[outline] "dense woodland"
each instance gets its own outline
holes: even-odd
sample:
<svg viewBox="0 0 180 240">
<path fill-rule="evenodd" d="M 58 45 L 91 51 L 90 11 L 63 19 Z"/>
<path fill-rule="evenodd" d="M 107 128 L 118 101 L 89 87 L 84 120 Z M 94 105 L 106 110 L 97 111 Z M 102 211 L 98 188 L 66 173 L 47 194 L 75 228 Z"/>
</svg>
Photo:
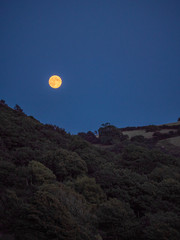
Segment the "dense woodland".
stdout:
<svg viewBox="0 0 180 240">
<path fill-rule="evenodd" d="M 121 130 L 109 124 L 103 124 L 98 131 L 98 138 L 91 132 L 74 135 L 65 132 L 65 130 L 53 125 L 43 124 L 31 116 L 27 116 L 17 104 L 14 109 L 7 106 L 4 100 L 0 100 L 0 107 L 0 239 L 8 240 L 113 240 L 180 240 L 180 234 L 180 148 L 173 146 L 169 146 L 168 150 L 157 146 L 158 139 L 162 139 L 157 130 L 152 139 L 146 139 L 142 136 L 137 136 L 131 139 L 124 135 Z M 180 136 L 180 130 L 177 125 L 176 131 L 168 134 Z M 146 131 L 153 127 L 149 126 Z"/>
</svg>

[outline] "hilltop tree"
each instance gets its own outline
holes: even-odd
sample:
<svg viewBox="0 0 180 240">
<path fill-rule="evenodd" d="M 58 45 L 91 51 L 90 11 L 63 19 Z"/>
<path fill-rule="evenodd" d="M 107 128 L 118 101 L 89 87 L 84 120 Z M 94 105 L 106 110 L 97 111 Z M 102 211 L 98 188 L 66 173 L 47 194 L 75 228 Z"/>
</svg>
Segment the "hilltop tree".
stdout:
<svg viewBox="0 0 180 240">
<path fill-rule="evenodd" d="M 6 104 L 5 100 L 1 99 L 0 102 L 1 105 L 6 105 Z"/>
<path fill-rule="evenodd" d="M 80 136 L 85 140 L 91 143 L 99 143 L 99 139 L 97 138 L 93 132 L 89 131 L 87 133 L 81 132 L 77 134 Z"/>
<path fill-rule="evenodd" d="M 121 130 L 112 125 L 107 125 L 105 126 L 98 129 L 100 130 L 98 130 L 100 142 L 103 144 L 114 144 L 118 142 L 123 141 L 127 139 L 127 135 L 122 135 L 124 134 L 120 131 Z"/>
<path fill-rule="evenodd" d="M 101 127 L 105 127 L 110 126 L 110 123 L 109 122 L 101 124 Z"/>
<path fill-rule="evenodd" d="M 20 106 L 16 104 L 14 108 L 15 111 L 23 113 L 23 110 Z"/>
</svg>

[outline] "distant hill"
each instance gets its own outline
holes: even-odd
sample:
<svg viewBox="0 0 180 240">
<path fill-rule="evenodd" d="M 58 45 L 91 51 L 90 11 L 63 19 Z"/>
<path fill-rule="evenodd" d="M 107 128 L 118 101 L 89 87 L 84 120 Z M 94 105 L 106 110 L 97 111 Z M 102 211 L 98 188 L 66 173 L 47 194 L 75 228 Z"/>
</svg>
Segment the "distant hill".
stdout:
<svg viewBox="0 0 180 240">
<path fill-rule="evenodd" d="M 149 148 L 157 148 L 155 149 L 161 148 L 165 152 L 176 155 L 180 156 L 180 121 L 161 125 L 153 125 L 134 127 L 118 128 L 108 123 L 101 126 L 98 131 L 96 135 L 90 131 L 86 133 L 79 133 L 78 135 L 89 142 L 95 145 L 96 147 L 112 149 L 112 148 L 119 143 L 128 143 L 129 141 L 138 144 L 145 146 Z"/>
<path fill-rule="evenodd" d="M 123 134 L 130 136 L 128 137 L 131 138 L 135 136 L 141 135 L 145 137 L 146 138 L 153 138 L 153 134 L 157 133 L 158 132 L 162 134 L 172 134 L 173 136 L 173 133 L 178 134 L 178 130 L 180 129 L 180 121 L 177 121 L 179 122 L 165 124 L 161 125 L 154 125 L 141 127 L 133 128 L 133 126 L 131 131 L 131 127 L 128 131 L 128 128 L 122 129 Z M 168 137 L 169 136 L 165 137 L 168 138 Z"/>
<path fill-rule="evenodd" d="M 179 143 L 180 139 L 179 122 L 157 126 L 150 126 L 127 128 L 120 129 L 109 124 L 103 124 L 98 130 L 98 137 L 90 131 L 76 135 L 69 134 L 63 129 L 57 126 L 48 124 L 42 124 L 32 116 L 27 116 L 18 104 L 14 109 L 8 107 L 4 100 L 0 100 L 0 107 L 0 231 L 0 239 L 17 240 L 75 240 L 108 240 L 112 239 L 123 240 L 164 240 L 168 239 L 175 240 L 180 239 L 180 207 L 179 203 L 180 193 L 180 148 Z"/>
<path fill-rule="evenodd" d="M 163 146 L 165 142 L 166 144 L 168 143 L 178 147 L 180 147 L 180 121 L 177 122 L 160 125 L 155 125 L 142 127 L 138 127 L 138 129 L 130 130 L 125 130 L 125 132 L 122 128 L 122 132 L 124 135 L 128 135 L 128 136 L 131 140 L 133 137 L 142 136 L 145 138 L 150 139 L 157 138 L 155 139 L 160 140 L 156 143 Z M 153 129 L 148 129 L 151 128 Z"/>
</svg>

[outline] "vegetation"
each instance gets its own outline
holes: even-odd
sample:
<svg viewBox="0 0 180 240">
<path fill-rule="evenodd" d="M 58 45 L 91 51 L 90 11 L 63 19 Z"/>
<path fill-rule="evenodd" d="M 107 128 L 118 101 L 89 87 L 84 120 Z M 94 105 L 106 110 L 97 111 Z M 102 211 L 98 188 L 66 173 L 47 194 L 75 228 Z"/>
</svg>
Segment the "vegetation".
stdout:
<svg viewBox="0 0 180 240">
<path fill-rule="evenodd" d="M 67 134 L 64 129 L 48 124 L 42 124 L 31 116 L 27 116 L 17 104 L 14 110 L 7 106 L 4 100 L 0 100 L 0 217 L 0 239 L 19 240 L 50 240 L 95 240 L 165 240 L 169 239 L 174 240 L 180 239 L 180 207 L 179 203 L 180 191 L 180 177 L 179 173 L 180 161 L 180 152 L 178 147 L 167 146 L 169 153 L 164 149 L 158 146 L 157 142 L 172 135 L 180 136 L 178 129 L 176 133 L 172 132 L 167 136 L 157 134 L 151 139 L 146 139 L 142 136 L 137 136 L 130 139 L 119 129 L 109 124 L 103 124 L 99 130 L 99 139 L 91 132 L 74 135 Z M 161 131 L 153 126 L 148 126 L 148 131 Z"/>
</svg>

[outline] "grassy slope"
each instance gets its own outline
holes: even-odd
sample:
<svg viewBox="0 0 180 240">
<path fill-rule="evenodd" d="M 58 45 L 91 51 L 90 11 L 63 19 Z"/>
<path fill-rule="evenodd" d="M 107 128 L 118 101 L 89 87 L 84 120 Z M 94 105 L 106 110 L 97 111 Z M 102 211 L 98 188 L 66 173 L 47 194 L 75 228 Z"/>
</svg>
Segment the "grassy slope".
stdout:
<svg viewBox="0 0 180 240">
<path fill-rule="evenodd" d="M 131 138 L 135 136 L 141 135 L 145 137 L 146 138 L 152 138 L 152 136 L 154 132 L 147 132 L 144 130 L 134 130 L 130 131 L 123 131 L 123 132 L 124 135 L 128 135 L 129 138 Z"/>
<path fill-rule="evenodd" d="M 141 135 L 148 139 L 152 138 L 154 133 L 156 132 L 154 131 L 146 132 L 146 130 L 142 129 L 138 129 L 140 130 L 136 130 L 124 131 L 123 132 L 124 135 L 128 135 L 130 139 L 135 136 Z M 180 142 L 178 137 L 172 137 L 174 138 L 169 138 L 169 140 L 168 140 L 170 144 L 172 144 L 176 146 L 180 146 Z M 175 132 L 178 131 L 172 128 L 168 129 L 165 128 L 158 131 L 161 133 L 169 133 L 171 131 Z M 158 126 L 173 126 L 171 127 L 176 126 L 180 126 L 180 121 L 177 121 L 179 122 L 165 124 L 161 125 Z"/>
<path fill-rule="evenodd" d="M 159 144 L 163 145 L 170 144 L 174 145 L 175 146 L 180 147 L 180 136 L 176 136 L 176 137 L 169 138 L 164 140 L 159 141 Z"/>
</svg>

